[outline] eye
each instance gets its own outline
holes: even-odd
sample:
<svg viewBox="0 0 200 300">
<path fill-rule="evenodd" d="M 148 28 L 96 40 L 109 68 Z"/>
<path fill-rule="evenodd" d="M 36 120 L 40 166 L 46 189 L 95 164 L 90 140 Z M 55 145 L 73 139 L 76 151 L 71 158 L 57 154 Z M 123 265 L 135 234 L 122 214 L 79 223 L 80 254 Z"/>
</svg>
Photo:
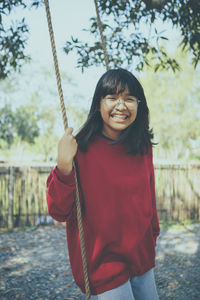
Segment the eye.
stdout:
<svg viewBox="0 0 200 300">
<path fill-rule="evenodd" d="M 113 96 L 110 95 L 106 97 L 106 99 L 114 101 L 115 100 L 117 99 Z"/>
<path fill-rule="evenodd" d="M 137 99 L 135 98 L 127 98 L 126 101 L 131 102 L 137 102 Z"/>
</svg>

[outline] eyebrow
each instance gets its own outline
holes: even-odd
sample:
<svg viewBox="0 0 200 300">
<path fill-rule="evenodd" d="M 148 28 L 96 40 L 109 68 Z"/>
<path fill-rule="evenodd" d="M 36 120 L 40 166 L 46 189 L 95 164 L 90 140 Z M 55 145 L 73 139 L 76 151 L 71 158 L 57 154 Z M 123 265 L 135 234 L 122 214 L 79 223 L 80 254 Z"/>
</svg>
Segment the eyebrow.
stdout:
<svg viewBox="0 0 200 300">
<path fill-rule="evenodd" d="M 110 93 L 105 96 L 116 96 L 120 94 L 114 93 L 113 94 L 111 93 Z M 136 97 L 136 96 L 126 93 L 125 96 Z"/>
</svg>

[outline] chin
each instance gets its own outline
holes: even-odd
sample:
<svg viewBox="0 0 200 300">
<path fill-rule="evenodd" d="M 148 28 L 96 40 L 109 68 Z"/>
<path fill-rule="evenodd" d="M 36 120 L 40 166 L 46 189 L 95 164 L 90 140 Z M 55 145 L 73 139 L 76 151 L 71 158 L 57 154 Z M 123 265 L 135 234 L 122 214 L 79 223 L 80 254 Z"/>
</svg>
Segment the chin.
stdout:
<svg viewBox="0 0 200 300">
<path fill-rule="evenodd" d="M 131 126 L 133 122 L 132 122 L 128 124 L 124 124 L 116 123 L 111 125 L 111 129 L 112 128 L 116 130 L 124 130 L 130 126 L 130 124 Z"/>
</svg>

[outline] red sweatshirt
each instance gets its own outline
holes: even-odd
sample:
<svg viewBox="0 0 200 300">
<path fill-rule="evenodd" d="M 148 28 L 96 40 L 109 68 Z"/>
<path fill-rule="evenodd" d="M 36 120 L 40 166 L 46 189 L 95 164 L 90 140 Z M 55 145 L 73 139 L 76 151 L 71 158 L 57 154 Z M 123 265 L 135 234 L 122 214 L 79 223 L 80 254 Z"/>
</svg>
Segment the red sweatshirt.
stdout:
<svg viewBox="0 0 200 300">
<path fill-rule="evenodd" d="M 84 204 L 83 213 L 83 227 L 85 239 L 88 268 L 91 292 L 93 296 L 114 288 L 126 282 L 130 277 L 139 276 L 143 274 L 155 266 L 155 251 L 156 239 L 159 234 L 159 225 L 156 206 L 154 175 L 154 170 L 152 160 L 152 150 L 151 148 L 148 155 L 127 155 L 123 144 L 111 145 L 109 140 L 99 136 L 89 146 L 88 152 L 83 153 L 78 150 L 76 157 L 79 175 L 81 203 Z M 76 215 L 76 208 L 74 200 L 75 192 L 74 169 L 69 175 L 64 175 L 55 167 L 49 176 L 47 182 L 47 199 L 49 214 L 56 220 L 62 222 L 66 221 L 67 236 L 69 255 L 73 275 L 76 283 L 85 294 L 85 291 L 79 237 Z"/>
</svg>

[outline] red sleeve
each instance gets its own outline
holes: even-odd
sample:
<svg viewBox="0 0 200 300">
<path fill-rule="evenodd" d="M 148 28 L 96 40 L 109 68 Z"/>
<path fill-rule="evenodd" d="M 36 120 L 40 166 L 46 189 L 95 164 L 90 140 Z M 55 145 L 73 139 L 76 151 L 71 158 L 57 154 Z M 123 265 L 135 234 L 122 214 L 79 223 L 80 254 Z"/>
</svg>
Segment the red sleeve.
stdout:
<svg viewBox="0 0 200 300">
<path fill-rule="evenodd" d="M 49 215 L 56 220 L 62 222 L 66 221 L 72 210 L 75 204 L 74 200 L 75 198 L 75 182 L 74 175 L 75 171 L 74 169 L 67 175 L 62 174 L 58 169 L 56 166 L 51 172 L 47 180 L 47 202 Z"/>
<path fill-rule="evenodd" d="M 160 233 L 160 228 L 158 216 L 157 212 L 156 201 L 155 185 L 155 181 L 154 170 L 153 161 L 152 156 L 153 158 L 152 151 L 151 149 L 151 176 L 150 180 L 151 190 L 152 206 L 153 208 L 153 215 L 151 225 L 152 223 L 152 229 L 155 242 L 155 247 L 156 245 L 156 240 Z"/>
</svg>

